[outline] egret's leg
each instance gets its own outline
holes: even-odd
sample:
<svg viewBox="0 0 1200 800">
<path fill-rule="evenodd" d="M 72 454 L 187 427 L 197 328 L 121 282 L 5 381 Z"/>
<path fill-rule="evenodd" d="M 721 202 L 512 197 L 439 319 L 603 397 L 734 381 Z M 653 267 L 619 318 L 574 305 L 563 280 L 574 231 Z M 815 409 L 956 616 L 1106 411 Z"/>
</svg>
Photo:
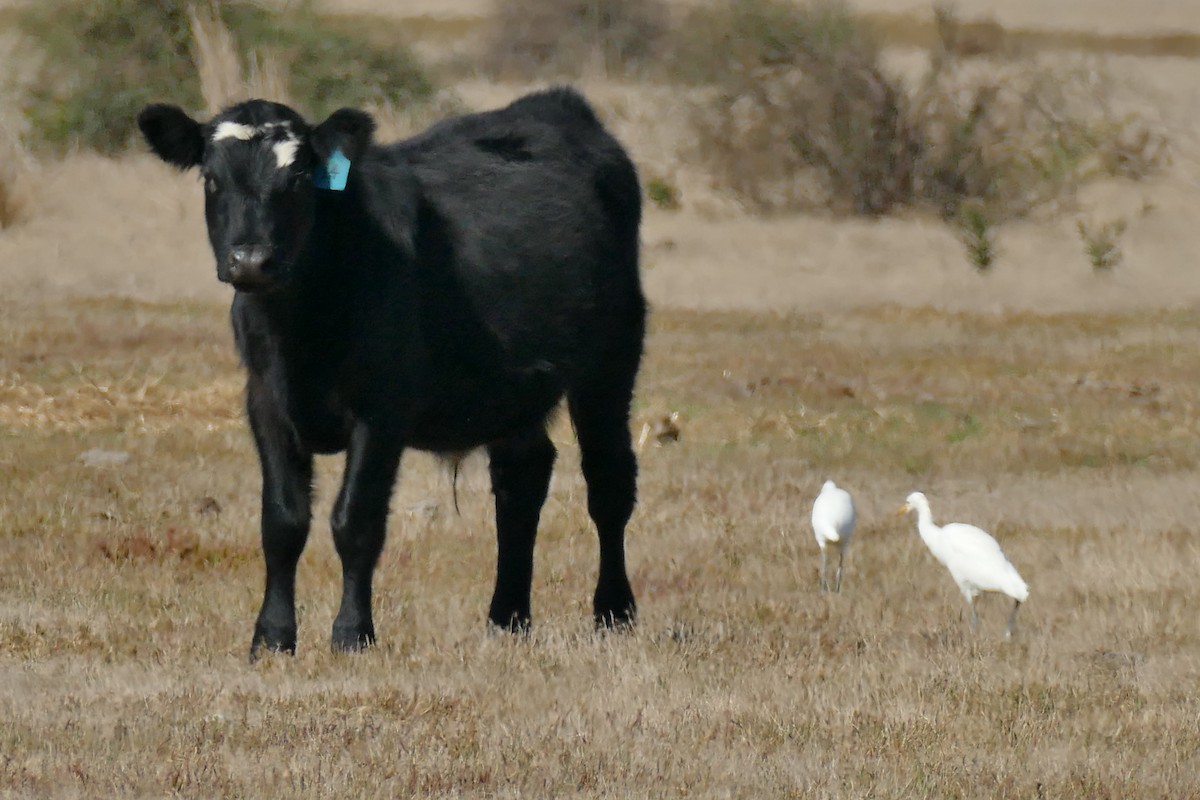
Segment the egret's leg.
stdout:
<svg viewBox="0 0 1200 800">
<path fill-rule="evenodd" d="M 834 591 L 840 593 L 841 580 L 842 576 L 842 571 L 844 559 L 844 548 L 839 547 L 839 559 L 835 575 L 835 586 Z"/>
<path fill-rule="evenodd" d="M 1015 600 L 1013 609 L 1008 620 L 1008 625 L 1006 629 L 1006 638 L 1011 638 L 1016 628 L 1016 620 L 1021 603 L 1021 600 Z"/>
<path fill-rule="evenodd" d="M 823 546 L 821 550 L 820 587 L 820 592 L 828 592 L 827 573 L 827 551 Z"/>
<path fill-rule="evenodd" d="M 979 620 L 974 603 L 974 598 L 969 599 L 970 619 L 970 628 L 973 634 L 978 629 Z"/>
</svg>

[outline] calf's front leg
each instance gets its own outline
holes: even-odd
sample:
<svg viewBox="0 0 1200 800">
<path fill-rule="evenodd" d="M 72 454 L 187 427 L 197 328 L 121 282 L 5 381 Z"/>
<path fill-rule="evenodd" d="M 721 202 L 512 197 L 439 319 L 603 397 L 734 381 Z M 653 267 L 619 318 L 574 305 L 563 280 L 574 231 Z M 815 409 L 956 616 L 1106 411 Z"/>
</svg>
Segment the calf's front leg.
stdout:
<svg viewBox="0 0 1200 800">
<path fill-rule="evenodd" d="M 294 653 L 296 645 L 295 582 L 297 563 L 304 549 L 310 527 L 313 457 L 299 445 L 290 427 L 266 403 L 259 401 L 252 387 L 248 394 L 248 412 L 262 471 L 261 535 L 266 577 L 264 598 L 255 626 L 250 649 L 250 660 L 254 661 L 263 649 Z"/>
<path fill-rule="evenodd" d="M 402 448 L 397 442 L 372 430 L 366 424 L 358 423 L 353 430 L 347 450 L 343 483 L 336 501 L 331 520 L 335 547 L 341 559 L 343 575 L 343 593 L 340 607 L 332 627 L 331 648 L 336 651 L 358 651 L 374 643 L 375 637 L 371 607 L 373 574 L 384 545 L 390 498 L 397 475 Z"/>
</svg>

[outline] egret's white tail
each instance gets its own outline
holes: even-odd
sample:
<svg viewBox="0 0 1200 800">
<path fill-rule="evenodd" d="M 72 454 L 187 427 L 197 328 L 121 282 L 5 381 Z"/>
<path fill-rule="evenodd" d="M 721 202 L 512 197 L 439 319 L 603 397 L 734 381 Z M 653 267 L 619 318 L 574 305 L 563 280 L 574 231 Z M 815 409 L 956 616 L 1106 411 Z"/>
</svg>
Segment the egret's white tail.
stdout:
<svg viewBox="0 0 1200 800">
<path fill-rule="evenodd" d="M 1013 568 L 1004 583 L 1003 591 L 1017 601 L 1023 602 L 1028 598 L 1029 592 L 1027 584 Z"/>
</svg>

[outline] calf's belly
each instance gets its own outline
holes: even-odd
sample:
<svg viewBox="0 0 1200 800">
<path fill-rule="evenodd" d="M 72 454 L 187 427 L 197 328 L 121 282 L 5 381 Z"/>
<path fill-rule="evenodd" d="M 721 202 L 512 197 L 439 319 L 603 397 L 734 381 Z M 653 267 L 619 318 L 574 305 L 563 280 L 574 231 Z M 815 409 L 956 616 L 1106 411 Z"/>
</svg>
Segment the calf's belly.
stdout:
<svg viewBox="0 0 1200 800">
<path fill-rule="evenodd" d="M 496 386 L 489 392 L 467 395 L 448 395 L 426 406 L 414 419 L 407 436 L 409 447 L 436 452 L 459 452 L 483 446 L 545 424 L 563 396 L 563 390 L 559 385 L 549 385 L 509 387 Z"/>
</svg>

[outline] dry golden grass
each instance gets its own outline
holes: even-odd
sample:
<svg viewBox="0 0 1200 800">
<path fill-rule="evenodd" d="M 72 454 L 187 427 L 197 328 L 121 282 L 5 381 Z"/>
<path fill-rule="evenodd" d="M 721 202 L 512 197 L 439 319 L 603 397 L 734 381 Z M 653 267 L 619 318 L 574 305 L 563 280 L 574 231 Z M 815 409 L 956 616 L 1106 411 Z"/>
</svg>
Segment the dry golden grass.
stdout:
<svg viewBox="0 0 1200 800">
<path fill-rule="evenodd" d="M 31 166 L 29 156 L 15 131 L 15 125 L 4 114 L 0 114 L 0 230 L 14 226 L 23 220 L 27 214 L 31 196 L 30 179 Z"/>
<path fill-rule="evenodd" d="M 189 11 L 192 38 L 193 56 L 201 82 L 201 91 L 210 114 L 214 114 L 226 107 L 240 101 L 257 98 L 265 98 L 284 103 L 290 102 L 287 82 L 278 59 L 271 54 L 259 53 L 252 54 L 249 68 L 244 76 L 233 35 L 220 19 L 214 6 L 204 10 L 194 6 Z"/>
<path fill-rule="evenodd" d="M 643 451 L 640 506 L 630 529 L 631 572 L 644 616 L 636 634 L 596 639 L 586 621 L 596 553 L 575 451 L 565 420 L 553 427 L 562 455 L 542 521 L 534 590 L 535 633 L 526 641 L 482 633 L 495 552 L 486 472 L 479 456 L 465 463 L 455 516 L 447 473 L 429 456 L 407 457 L 376 591 L 380 646 L 360 657 L 332 656 L 325 647 L 341 574 L 324 523 L 340 460 L 321 461 L 318 520 L 299 572 L 300 654 L 248 666 L 244 657 L 262 580 L 255 525 L 258 496 L 254 453 L 238 411 L 241 384 L 222 307 L 205 303 L 141 303 L 122 299 L 25 303 L 8 295 L 0 308 L 0 476 L 0 796 L 308 796 L 1187 797 L 1200 782 L 1195 512 L 1200 508 L 1200 317 L 1195 312 L 1050 315 L 955 314 L 887 308 L 831 316 L 664 311 L 655 313 L 634 425 L 680 411 L 680 440 Z M 1002 604 L 984 602 L 981 634 L 968 636 L 957 591 L 911 528 L 887 514 L 914 487 L 928 491 L 939 520 L 966 519 L 993 530 L 1032 588 L 1018 639 L 1004 644 Z M 819 596 L 807 509 L 823 478 L 834 477 L 857 494 L 861 521 L 841 596 Z M 129 453 L 123 466 L 87 467 L 78 456 L 92 447 Z"/>
</svg>

